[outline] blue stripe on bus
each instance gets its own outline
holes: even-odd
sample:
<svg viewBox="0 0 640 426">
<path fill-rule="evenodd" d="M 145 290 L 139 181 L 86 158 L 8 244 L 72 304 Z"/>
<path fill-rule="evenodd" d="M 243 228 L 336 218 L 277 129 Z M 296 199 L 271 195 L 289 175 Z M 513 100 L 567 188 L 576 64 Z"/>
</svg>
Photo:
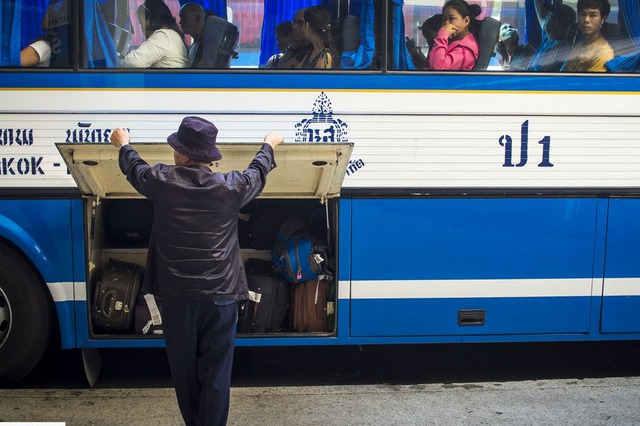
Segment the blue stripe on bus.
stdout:
<svg viewBox="0 0 640 426">
<path fill-rule="evenodd" d="M 589 333 L 589 316 L 591 305 L 591 297 L 564 297 L 552 298 L 531 298 L 423 299 L 360 299 L 351 301 L 351 335 L 357 337 L 394 336 L 468 335 L 503 334 L 564 333 Z M 458 322 L 458 311 L 462 310 L 480 309 L 485 311 L 485 324 L 460 326 Z"/>
<path fill-rule="evenodd" d="M 351 280 L 524 279 L 577 278 L 591 277 L 593 273 L 597 203 L 595 198 L 511 198 L 469 199 L 353 199 L 351 205 Z"/>
<path fill-rule="evenodd" d="M 490 91 L 555 92 L 609 92 L 632 93 L 640 92 L 640 79 L 616 76 L 538 75 L 461 74 L 453 75 L 413 73 L 400 74 L 362 73 L 288 73 L 284 74 L 268 72 L 204 73 L 177 72 L 137 73 L 113 72 L 37 72 L 2 72 L 2 88 L 19 89 L 79 89 L 84 88 L 107 89 L 237 89 L 242 90 L 267 89 L 352 90 L 395 90 Z"/>
</svg>

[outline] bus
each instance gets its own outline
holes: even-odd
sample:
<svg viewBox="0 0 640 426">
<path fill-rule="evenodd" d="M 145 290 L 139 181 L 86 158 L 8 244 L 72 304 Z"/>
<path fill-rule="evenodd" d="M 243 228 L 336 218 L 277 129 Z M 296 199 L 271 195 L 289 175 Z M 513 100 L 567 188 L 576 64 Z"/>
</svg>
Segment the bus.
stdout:
<svg viewBox="0 0 640 426">
<path fill-rule="evenodd" d="M 146 40 L 136 16 L 143 0 L 2 0 L 0 75 L 0 379 L 10 386 L 29 374 L 49 347 L 82 350 L 90 380 L 96 379 L 100 348 L 163 347 L 162 334 L 108 331 L 95 326 L 95 283 L 110 258 L 145 266 L 144 234 L 150 223 L 145 199 L 135 192 L 118 170 L 117 152 L 108 141 L 113 128 L 128 128 L 136 148 L 147 161 L 173 163 L 166 139 L 187 115 L 201 116 L 216 124 L 223 159 L 211 165 L 216 171 L 245 167 L 267 131 L 279 130 L 286 138 L 264 192 L 239 220 L 275 234 L 277 225 L 264 217 L 307 217 L 318 211 L 325 220 L 334 276 L 328 293 L 326 331 L 294 331 L 285 324 L 273 332 L 237 334 L 237 346 L 271 346 L 635 340 L 640 338 L 640 82 L 638 73 L 638 3 L 631 0 L 610 0 L 611 10 L 602 31 L 615 53 L 603 72 L 538 71 L 505 67 L 498 46 L 504 42 L 499 30 L 506 23 L 518 31 L 520 44 L 538 48 L 545 38 L 540 0 L 469 0 L 481 6 L 478 64 L 470 71 L 434 71 L 417 66 L 411 53 L 430 54 L 421 27 L 427 18 L 442 12 L 442 0 L 233 0 L 199 1 L 211 14 L 237 27 L 239 37 L 222 68 L 125 68 L 123 59 Z M 265 68 L 268 59 L 278 54 L 275 25 L 292 19 L 298 9 L 321 5 L 330 11 L 335 63 L 331 69 Z M 53 50 L 49 66 L 24 66 L 19 53 L 43 34 Z M 243 257 L 270 259 L 270 245 L 249 242 L 241 246 Z M 575 21 L 560 43 L 581 43 Z M 164 0 L 178 23 L 182 0 Z M 130 220 L 130 229 L 113 229 L 115 213 Z M 575 12 L 577 1 L 564 1 Z M 185 34 L 185 46 L 195 41 Z M 143 243 L 119 240 L 118 235 Z"/>
</svg>

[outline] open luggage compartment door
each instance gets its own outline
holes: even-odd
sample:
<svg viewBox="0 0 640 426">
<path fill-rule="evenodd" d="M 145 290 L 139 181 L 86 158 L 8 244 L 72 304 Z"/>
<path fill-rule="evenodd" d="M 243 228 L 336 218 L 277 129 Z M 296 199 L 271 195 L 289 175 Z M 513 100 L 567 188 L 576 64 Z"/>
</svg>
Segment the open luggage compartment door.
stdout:
<svg viewBox="0 0 640 426">
<path fill-rule="evenodd" d="M 352 143 L 302 143 L 288 144 L 284 143 L 275 149 L 275 161 L 278 166 L 269 174 L 266 185 L 260 197 L 265 198 L 315 198 L 324 199 L 338 197 L 353 147 Z M 118 151 L 110 144 L 82 144 L 60 143 L 56 146 L 84 196 L 103 198 L 142 198 L 129 183 L 121 172 L 118 163 Z M 214 162 L 211 167 L 212 171 L 226 172 L 246 169 L 262 144 L 254 143 L 218 143 L 217 145 L 223 156 L 221 160 Z M 151 165 L 159 163 L 174 164 L 173 149 L 165 142 L 132 144 L 141 157 Z"/>
</svg>

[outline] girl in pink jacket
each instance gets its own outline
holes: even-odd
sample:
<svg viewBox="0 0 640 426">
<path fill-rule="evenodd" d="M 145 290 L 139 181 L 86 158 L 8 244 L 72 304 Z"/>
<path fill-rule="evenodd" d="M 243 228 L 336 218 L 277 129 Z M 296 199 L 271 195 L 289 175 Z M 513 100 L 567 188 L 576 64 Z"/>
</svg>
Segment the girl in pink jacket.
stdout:
<svg viewBox="0 0 640 426">
<path fill-rule="evenodd" d="M 443 24 L 436 37 L 433 49 L 429 54 L 430 70 L 472 70 L 478 58 L 478 44 L 472 32 L 475 28 L 476 18 L 481 12 L 480 6 L 475 4 L 470 5 L 464 0 L 448 0 L 443 7 Z"/>
</svg>

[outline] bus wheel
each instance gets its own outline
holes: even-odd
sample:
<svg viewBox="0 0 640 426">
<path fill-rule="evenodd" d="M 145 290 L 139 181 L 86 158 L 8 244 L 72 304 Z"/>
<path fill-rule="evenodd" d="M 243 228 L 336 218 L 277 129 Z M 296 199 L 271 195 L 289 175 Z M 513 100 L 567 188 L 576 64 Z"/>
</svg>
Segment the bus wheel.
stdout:
<svg viewBox="0 0 640 426">
<path fill-rule="evenodd" d="M 0 244 L 0 361 L 0 386 L 11 386 L 28 374 L 38 363 L 48 346 L 50 337 L 52 309 L 47 295 L 39 277 L 23 257 L 4 244 Z"/>
</svg>

